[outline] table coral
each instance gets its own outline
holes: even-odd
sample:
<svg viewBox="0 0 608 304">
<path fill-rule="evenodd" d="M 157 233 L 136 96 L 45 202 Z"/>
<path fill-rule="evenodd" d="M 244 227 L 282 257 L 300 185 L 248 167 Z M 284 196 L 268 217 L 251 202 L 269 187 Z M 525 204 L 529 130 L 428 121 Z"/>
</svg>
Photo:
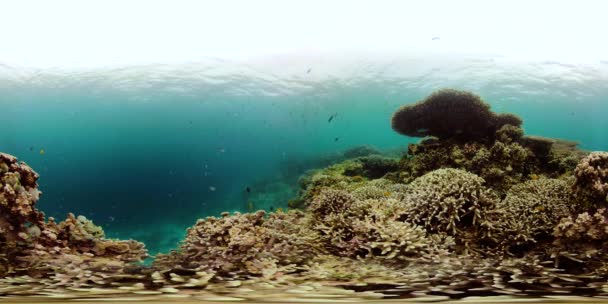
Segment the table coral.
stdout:
<svg viewBox="0 0 608 304">
<path fill-rule="evenodd" d="M 434 136 L 441 139 L 456 138 L 465 141 L 482 139 L 492 137 L 497 130 L 507 124 L 515 126 L 520 126 L 523 120 L 512 114 L 497 114 L 490 111 L 490 106 L 478 96 L 469 92 L 450 89 L 444 89 L 436 92 L 416 103 L 400 107 L 393 115 L 391 121 L 392 128 L 397 132 L 404 135 L 416 137 Z"/>
</svg>

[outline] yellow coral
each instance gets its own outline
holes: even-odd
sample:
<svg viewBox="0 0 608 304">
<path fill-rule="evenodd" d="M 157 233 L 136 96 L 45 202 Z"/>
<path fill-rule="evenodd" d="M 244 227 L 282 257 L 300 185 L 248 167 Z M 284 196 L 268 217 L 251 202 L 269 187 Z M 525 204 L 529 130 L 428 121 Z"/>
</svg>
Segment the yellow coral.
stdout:
<svg viewBox="0 0 608 304">
<path fill-rule="evenodd" d="M 359 175 L 356 175 L 352 177 L 352 180 L 355 182 L 360 182 L 364 181 L 364 178 L 363 177 Z"/>
</svg>

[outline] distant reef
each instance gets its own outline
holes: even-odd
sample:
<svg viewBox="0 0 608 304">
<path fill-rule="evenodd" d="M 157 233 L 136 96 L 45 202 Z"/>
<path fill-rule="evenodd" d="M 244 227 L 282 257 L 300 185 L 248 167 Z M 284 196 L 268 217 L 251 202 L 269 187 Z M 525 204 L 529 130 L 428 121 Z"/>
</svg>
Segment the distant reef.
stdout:
<svg viewBox="0 0 608 304">
<path fill-rule="evenodd" d="M 299 180 L 300 194 L 289 202 L 290 209 L 229 214 L 201 219 L 191 227 L 179 248 L 156 257 L 150 267 L 137 263 L 147 256 L 143 244 L 132 240 L 106 240 L 102 230 L 84 217 L 71 215 L 59 224 L 34 208 L 40 194 L 37 187 L 38 174 L 12 156 L 0 153 L 0 277 L 0 295 L 45 295 L 106 296 L 176 294 L 187 296 L 220 296 L 254 300 L 268 295 L 316 293 L 366 298 L 380 298 L 437 296 L 447 298 L 500 295 L 527 296 L 573 294 L 591 296 L 608 296 L 608 152 L 581 151 L 574 142 L 526 135 L 521 127 L 523 121 L 514 114 L 492 112 L 489 105 L 473 93 L 445 88 L 416 103 L 402 106 L 393 115 L 391 122 L 394 131 L 408 136 L 423 137 L 419 143 L 409 145 L 405 156 L 393 158 L 369 151 L 353 151 L 349 158 L 303 175 Z"/>
</svg>

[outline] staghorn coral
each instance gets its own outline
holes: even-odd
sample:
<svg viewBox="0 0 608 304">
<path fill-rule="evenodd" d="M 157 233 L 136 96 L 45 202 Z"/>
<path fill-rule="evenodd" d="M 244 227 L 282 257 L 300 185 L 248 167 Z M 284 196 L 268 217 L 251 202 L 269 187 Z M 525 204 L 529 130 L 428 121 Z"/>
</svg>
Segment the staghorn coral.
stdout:
<svg viewBox="0 0 608 304">
<path fill-rule="evenodd" d="M 404 203 L 408 205 L 405 220 L 424 227 L 431 233 L 444 233 L 448 235 L 455 236 L 457 241 L 466 246 L 475 241 L 470 234 L 475 235 L 485 219 L 486 212 L 494 207 L 498 198 L 493 192 L 485 187 L 485 181 L 480 177 L 472 173 L 457 169 L 438 169 L 414 180 L 408 187 L 403 199 Z"/>
<path fill-rule="evenodd" d="M 376 199 L 356 200 L 342 192 L 336 191 L 322 194 L 310 205 L 313 216 L 312 227 L 318 234 L 327 251 L 339 256 L 363 258 L 378 258 L 393 261 L 405 262 L 411 258 L 429 254 L 441 248 L 440 244 L 436 244 L 433 239 L 427 237 L 426 231 L 421 227 L 399 220 L 406 211 L 405 206 L 401 201 L 393 199 Z M 337 205 L 341 208 L 329 208 Z M 336 201 L 342 202 L 336 205 Z"/>
<path fill-rule="evenodd" d="M 544 179 L 532 180 L 516 185 L 509 190 L 505 198 L 496 204 L 496 211 L 498 215 L 492 221 L 497 230 L 492 237 L 492 243 L 497 244 L 503 249 L 512 251 L 521 250 L 524 245 L 528 246 L 538 243 L 546 243 L 551 241 L 554 228 L 562 218 L 570 216 L 575 209 L 574 198 L 567 181 L 556 179 Z"/>
<path fill-rule="evenodd" d="M 310 204 L 308 208 L 314 218 L 320 220 L 324 219 L 328 215 L 344 213 L 355 201 L 355 199 L 352 195 L 345 191 L 330 189 L 326 189 L 319 194 Z"/>
<path fill-rule="evenodd" d="M 435 92 L 421 101 L 411 105 L 405 105 L 399 108 L 392 116 L 391 123 L 393 130 L 404 135 L 418 137 L 432 136 L 442 139 L 452 138 L 467 141 L 491 138 L 498 129 L 507 124 L 518 126 L 522 123 L 521 119 L 512 114 L 496 114 L 490 111 L 490 106 L 478 96 L 469 92 L 450 89 L 444 89 Z"/>
<path fill-rule="evenodd" d="M 574 175 L 576 178 L 574 185 L 574 189 L 580 197 L 588 201 L 590 205 L 606 205 L 608 202 L 608 152 L 593 152 L 581 160 L 574 170 Z"/>
</svg>

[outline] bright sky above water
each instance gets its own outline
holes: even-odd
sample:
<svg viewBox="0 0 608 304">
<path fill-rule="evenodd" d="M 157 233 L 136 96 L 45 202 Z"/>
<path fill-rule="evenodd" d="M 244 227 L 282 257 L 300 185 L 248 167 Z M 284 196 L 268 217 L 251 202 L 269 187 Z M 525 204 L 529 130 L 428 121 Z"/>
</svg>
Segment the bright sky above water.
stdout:
<svg viewBox="0 0 608 304">
<path fill-rule="evenodd" d="M 208 57 L 236 58 L 281 53 L 357 52 L 387 52 L 488 53 L 526 60 L 555 60 L 574 63 L 594 63 L 608 59 L 607 19 L 608 1 L 597 0 L 565 1 L 554 0 L 520 1 L 489 1 L 485 0 L 453 1 L 362 1 L 346 0 L 328 1 L 318 0 L 296 1 L 274 0 L 243 1 L 149 0 L 0 0 L 0 64 L 39 67 L 91 67 L 132 64 L 186 62 Z"/>
</svg>

